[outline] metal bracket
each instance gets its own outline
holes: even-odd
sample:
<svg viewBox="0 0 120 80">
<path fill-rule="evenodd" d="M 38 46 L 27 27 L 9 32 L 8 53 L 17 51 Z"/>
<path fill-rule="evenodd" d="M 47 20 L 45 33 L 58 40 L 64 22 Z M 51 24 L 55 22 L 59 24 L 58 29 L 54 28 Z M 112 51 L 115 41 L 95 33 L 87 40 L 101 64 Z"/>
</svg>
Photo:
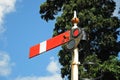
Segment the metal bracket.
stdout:
<svg viewBox="0 0 120 80">
<path fill-rule="evenodd" d="M 80 62 L 72 62 L 72 65 L 80 65 Z"/>
</svg>

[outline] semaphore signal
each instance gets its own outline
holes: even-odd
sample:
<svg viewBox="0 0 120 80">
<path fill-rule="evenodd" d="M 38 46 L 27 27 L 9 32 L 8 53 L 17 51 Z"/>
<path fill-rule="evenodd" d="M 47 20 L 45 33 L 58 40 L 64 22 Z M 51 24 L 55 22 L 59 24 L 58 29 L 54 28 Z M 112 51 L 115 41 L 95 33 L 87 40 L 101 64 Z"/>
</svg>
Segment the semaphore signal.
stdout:
<svg viewBox="0 0 120 80">
<path fill-rule="evenodd" d="M 78 51 L 78 47 L 77 47 L 81 39 L 84 38 L 85 35 L 83 34 L 85 34 L 83 30 L 76 25 L 79 23 L 79 19 L 77 18 L 76 11 L 74 11 L 74 17 L 72 18 L 73 28 L 72 26 L 71 30 L 69 30 L 61 34 L 47 40 L 35 45 L 31 47 L 30 48 L 29 58 L 32 58 L 36 56 L 52 49 L 62 45 L 66 43 L 67 50 L 68 49 L 74 50 L 73 51 L 72 55 L 71 53 L 72 57 L 71 72 L 71 80 L 78 80 L 78 66 L 80 63 L 78 57 L 79 56 Z"/>
</svg>

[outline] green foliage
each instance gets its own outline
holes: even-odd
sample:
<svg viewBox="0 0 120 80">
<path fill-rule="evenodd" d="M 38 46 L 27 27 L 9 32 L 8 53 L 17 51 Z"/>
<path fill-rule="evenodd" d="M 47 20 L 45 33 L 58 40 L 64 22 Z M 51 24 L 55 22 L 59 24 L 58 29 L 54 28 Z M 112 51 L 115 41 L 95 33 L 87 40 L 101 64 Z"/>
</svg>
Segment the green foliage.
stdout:
<svg viewBox="0 0 120 80">
<path fill-rule="evenodd" d="M 73 16 L 73 11 L 75 10 L 77 11 L 77 15 L 80 20 L 80 22 L 78 25 L 79 27 L 84 28 L 87 34 L 88 38 L 88 40 L 86 41 L 80 41 L 79 46 L 78 44 L 79 50 L 79 59 L 82 65 L 79 66 L 79 80 L 83 79 L 81 78 L 86 78 L 98 80 L 102 79 L 103 80 L 120 80 L 120 60 L 119 62 L 117 58 L 119 51 L 120 53 L 120 42 L 117 41 L 117 36 L 120 35 L 120 29 L 118 29 L 120 26 L 120 20 L 116 17 L 112 15 L 115 9 L 116 4 L 115 3 L 113 0 L 47 0 L 47 1 L 43 3 L 40 7 L 40 11 L 41 17 L 42 18 L 47 21 L 50 20 L 52 20 L 56 18 L 55 28 L 54 29 L 53 36 L 55 36 L 66 31 L 67 30 L 71 29 L 72 25 L 71 20 Z M 59 57 L 59 61 L 62 66 L 61 70 L 61 74 L 62 78 L 67 77 L 70 79 L 71 67 L 71 59 L 72 51 L 70 51 L 66 50 L 64 44 L 58 55 Z M 60 16 L 56 17 L 55 16 L 59 13 L 57 12 L 62 12 Z M 93 63 L 91 64 L 86 64 L 88 63 Z"/>
</svg>

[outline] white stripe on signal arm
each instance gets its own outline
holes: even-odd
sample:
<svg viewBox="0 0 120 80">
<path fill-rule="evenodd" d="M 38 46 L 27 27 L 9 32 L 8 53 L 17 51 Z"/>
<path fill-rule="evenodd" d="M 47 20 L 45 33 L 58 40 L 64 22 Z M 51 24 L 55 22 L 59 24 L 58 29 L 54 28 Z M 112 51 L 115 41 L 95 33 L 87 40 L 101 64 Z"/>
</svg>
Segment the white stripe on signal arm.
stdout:
<svg viewBox="0 0 120 80">
<path fill-rule="evenodd" d="M 54 37 L 42 42 L 43 43 L 40 43 L 31 47 L 30 49 L 30 53 L 29 57 L 31 58 L 36 56 L 42 53 L 52 49 L 56 47 L 66 43 L 66 42 L 70 41 L 70 30 L 67 31 L 59 35 Z M 64 36 L 65 36 L 65 37 L 64 38 Z"/>
<path fill-rule="evenodd" d="M 46 41 L 45 41 L 41 43 L 40 44 L 40 48 L 39 53 L 42 53 L 46 51 Z"/>
</svg>

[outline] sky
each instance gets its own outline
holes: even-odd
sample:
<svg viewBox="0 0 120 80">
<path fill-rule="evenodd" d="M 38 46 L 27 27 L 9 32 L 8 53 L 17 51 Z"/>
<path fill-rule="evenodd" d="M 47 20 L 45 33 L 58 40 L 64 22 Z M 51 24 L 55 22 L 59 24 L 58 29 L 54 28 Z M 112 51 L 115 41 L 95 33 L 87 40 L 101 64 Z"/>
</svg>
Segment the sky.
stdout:
<svg viewBox="0 0 120 80">
<path fill-rule="evenodd" d="M 34 45 L 41 42 L 46 40 L 52 37 L 52 34 L 54 26 L 55 20 L 53 21 L 46 22 L 40 18 L 39 10 L 40 4 L 41 4 L 46 1 L 44 0 L 0 0 L 0 80 L 62 80 L 62 78 L 60 76 L 60 67 L 61 67 L 58 61 L 58 57 L 57 53 L 59 52 L 60 48 L 61 47 L 56 48 L 45 53 L 35 57 L 31 59 L 30 60 L 28 56 L 29 54 L 29 48 Z M 118 0 L 114 0 L 118 2 L 117 3 L 116 11 L 114 12 L 114 16 L 120 16 L 117 14 L 118 8 L 119 10 L 118 6 L 120 6 L 120 1 Z M 117 39 L 120 40 L 120 38 Z"/>
</svg>

